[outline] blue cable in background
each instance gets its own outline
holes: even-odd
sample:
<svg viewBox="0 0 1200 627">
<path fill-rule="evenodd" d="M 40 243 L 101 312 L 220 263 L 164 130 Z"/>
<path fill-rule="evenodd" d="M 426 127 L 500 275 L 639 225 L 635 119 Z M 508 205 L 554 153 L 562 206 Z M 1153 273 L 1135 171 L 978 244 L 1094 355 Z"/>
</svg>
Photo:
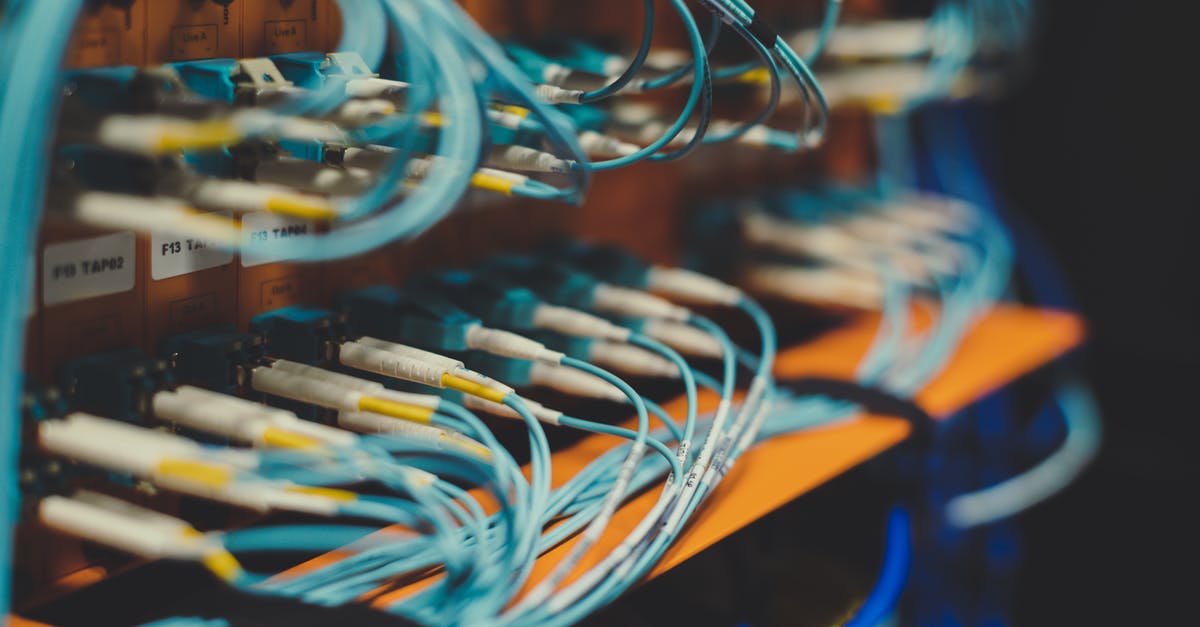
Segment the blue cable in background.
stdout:
<svg viewBox="0 0 1200 627">
<path fill-rule="evenodd" d="M 912 559 L 911 528 L 910 512 L 901 507 L 895 507 L 889 512 L 886 534 L 886 545 L 881 573 L 876 585 L 855 616 L 846 623 L 846 627 L 872 627 L 881 623 L 888 619 L 896 608 L 906 583 Z"/>
<path fill-rule="evenodd" d="M 3 483 L 3 500 L 0 510 L 0 617 L 8 615 L 11 584 L 11 533 L 18 517 L 20 496 L 17 483 L 20 422 L 21 377 L 26 315 L 30 308 L 35 233 L 46 187 L 46 169 L 49 162 L 49 143 L 58 108 L 58 74 L 69 36 L 83 0 L 64 0 L 60 2 L 9 1 L 4 22 L 0 23 L 0 138 L 0 144 L 14 149 L 0 151 L 0 171 L 10 175 L 8 186 L 0 186 L 0 232 L 6 236 L 0 252 L 0 338 L 0 472 Z"/>
</svg>

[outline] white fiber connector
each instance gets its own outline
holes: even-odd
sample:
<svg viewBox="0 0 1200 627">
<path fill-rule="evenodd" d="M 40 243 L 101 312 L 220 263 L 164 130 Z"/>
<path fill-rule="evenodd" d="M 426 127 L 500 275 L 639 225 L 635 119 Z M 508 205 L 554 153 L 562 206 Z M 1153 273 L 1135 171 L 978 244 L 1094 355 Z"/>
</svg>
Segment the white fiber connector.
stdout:
<svg viewBox="0 0 1200 627">
<path fill-rule="evenodd" d="M 444 387 L 442 380 L 444 376 L 451 373 L 452 369 L 421 359 L 400 355 L 390 351 L 377 348 L 356 342 L 344 342 L 339 353 L 339 359 L 342 364 L 354 368 L 439 388 Z"/>
<path fill-rule="evenodd" d="M 530 375 L 532 384 L 551 388 L 569 394 L 623 403 L 628 402 L 628 398 L 621 390 L 610 383 L 591 374 L 564 366 L 535 362 L 531 370 Z"/>
<path fill-rule="evenodd" d="M 542 303 L 538 305 L 533 314 L 533 324 L 536 328 L 552 330 L 569 336 L 598 338 L 622 342 L 628 340 L 632 332 L 628 329 L 615 324 L 605 319 L 575 309 Z"/>
<path fill-rule="evenodd" d="M 273 432 L 278 430 L 320 443 L 337 447 L 351 447 L 358 441 L 354 435 L 341 430 L 301 419 L 292 412 L 271 407 L 243 399 L 191 386 L 182 386 L 173 392 L 159 392 L 153 399 L 154 412 L 159 417 L 192 428 L 258 445 L 274 445 Z"/>
<path fill-rule="evenodd" d="M 602 157 L 619 157 L 628 156 L 636 153 L 642 149 L 640 146 L 593 131 L 588 130 L 579 133 L 578 138 L 580 145 L 587 154 Z"/>
<path fill-rule="evenodd" d="M 686 301 L 704 304 L 735 306 L 739 304 L 744 296 L 740 289 L 708 276 L 686 269 L 657 266 L 650 268 L 647 278 L 649 290 Z"/>
<path fill-rule="evenodd" d="M 358 78 L 347 80 L 345 86 L 345 93 L 348 98 L 380 98 L 395 101 L 399 95 L 405 93 L 411 86 L 405 82 L 383 79 L 376 77 Z"/>
<path fill-rule="evenodd" d="M 338 210 L 336 204 L 319 195 L 300 193 L 288 187 L 265 183 L 205 178 L 188 188 L 188 199 L 199 208 L 214 210 L 222 210 L 240 213 L 255 211 L 278 211 L 282 209 L 290 209 L 330 217 Z"/>
<path fill-rule="evenodd" d="M 251 372 L 251 386 L 257 391 L 276 396 L 313 404 L 324 407 L 341 411 L 358 411 L 363 395 L 362 392 L 324 381 L 272 368 L 268 366 L 259 366 Z"/>
<path fill-rule="evenodd" d="M 464 363 L 460 360 L 433 352 L 394 342 L 368 336 L 364 336 L 356 340 L 358 344 L 387 351 L 403 357 L 421 360 L 451 370 L 459 369 L 464 367 Z"/>
<path fill-rule="evenodd" d="M 503 128 L 515 130 L 520 129 L 525 118 L 515 113 L 507 111 L 498 111 L 490 108 L 487 112 L 488 119 L 493 123 Z"/>
<path fill-rule="evenodd" d="M 197 147 L 216 147 L 236 143 L 241 137 L 237 125 L 230 120 L 197 121 L 158 115 L 108 115 L 98 124 L 95 131 L 95 142 L 111 149 L 147 155 L 159 155 Z"/>
<path fill-rule="evenodd" d="M 99 493 L 83 490 L 69 497 L 51 496 L 42 499 L 38 505 L 38 517 L 47 527 L 68 535 L 91 541 L 135 555 L 152 559 L 197 560 L 222 549 L 213 538 L 200 533 L 185 521 Z"/>
<path fill-rule="evenodd" d="M 304 190 L 311 193 L 326 194 L 337 196 L 350 196 L 360 194 L 368 189 L 374 183 L 374 176 L 371 170 L 354 167 L 333 167 L 301 159 L 281 158 L 277 160 L 260 162 L 255 169 L 255 177 L 257 181 Z"/>
<path fill-rule="evenodd" d="M 578 90 L 571 90 L 552 85 L 544 84 L 540 84 L 535 87 L 535 92 L 541 99 L 550 104 L 580 104 L 583 96 L 585 92 Z"/>
<path fill-rule="evenodd" d="M 403 392 L 387 388 L 381 383 L 287 360 L 277 360 L 270 365 L 274 369 L 322 381 L 357 391 L 374 397 L 408 405 L 436 409 L 441 399 L 434 395 Z"/>
<path fill-rule="evenodd" d="M 72 209 L 72 216 L 89 225 L 116 230 L 132 230 L 144 233 L 165 233 L 195 238 L 230 248 L 238 246 L 241 242 L 241 230 L 238 224 L 221 215 L 200 213 L 178 201 L 165 198 L 150 198 L 102 192 L 83 192 L 76 197 Z"/>
<path fill-rule="evenodd" d="M 864 273 L 838 267 L 808 268 L 788 266 L 764 265 L 748 269 L 744 277 L 747 285 L 752 289 L 795 301 L 834 304 L 863 309 L 879 309 L 882 305 L 884 288 L 881 280 L 877 277 Z"/>
<path fill-rule="evenodd" d="M 613 370 L 641 376 L 678 378 L 680 373 L 677 367 L 670 361 L 656 354 L 636 346 L 603 341 L 597 341 L 592 344 L 588 361 L 609 370 Z"/>
<path fill-rule="evenodd" d="M 554 363 L 559 363 L 565 355 L 560 352 L 548 349 L 541 343 L 511 332 L 474 325 L 467 330 L 466 343 L 469 348 L 516 359 Z"/>
<path fill-rule="evenodd" d="M 685 355 L 712 358 L 720 358 L 723 353 L 721 345 L 716 339 L 702 330 L 692 326 L 671 321 L 659 320 L 649 320 L 642 329 L 642 333 L 667 345 Z"/>
<path fill-rule="evenodd" d="M 455 431 L 393 418 L 369 412 L 339 412 L 338 424 L 344 428 L 363 433 L 375 433 L 392 435 L 432 445 L 438 448 L 450 448 L 467 452 L 480 459 L 491 459 L 491 453 L 486 446 L 475 440 Z"/>
<path fill-rule="evenodd" d="M 152 481 L 162 488 L 265 512 L 276 509 L 331 516 L 339 510 L 340 503 L 331 497 L 306 492 L 289 483 L 269 481 L 256 478 L 246 479 L 240 472 L 255 468 L 258 462 L 257 453 L 233 449 L 207 449 L 186 438 L 76 412 L 63 419 L 45 421 L 38 426 L 38 442 L 43 450 L 110 471 L 125 473 Z"/>
<path fill-rule="evenodd" d="M 600 311 L 634 317 L 659 318 L 683 322 L 690 318 L 691 313 L 687 308 L 676 305 L 666 300 L 643 291 L 602 283 L 597 285 L 593 293 L 593 307 Z"/>
<path fill-rule="evenodd" d="M 231 116 L 230 122 L 246 136 L 270 136 L 303 139 L 325 143 L 350 143 L 347 136 L 337 124 L 328 122 L 292 116 L 279 115 L 263 108 L 255 108 L 242 109 Z"/>
<path fill-rule="evenodd" d="M 169 458 L 197 459 L 203 456 L 203 449 L 198 443 L 182 437 L 97 417 L 76 411 L 62 419 L 44 421 L 38 425 L 38 441 L 41 448 L 50 453 L 77 460 L 93 466 L 143 477 L 151 476 L 163 460 Z"/>
<path fill-rule="evenodd" d="M 349 126 L 359 126 L 375 121 L 382 117 L 396 113 L 396 105 L 389 100 L 378 98 L 360 98 L 349 100 L 337 109 L 335 116 L 337 121 L 341 124 Z"/>
<path fill-rule="evenodd" d="M 550 153 L 519 145 L 509 145 L 505 146 L 494 146 L 488 156 L 487 165 L 498 168 L 508 168 L 526 171 L 553 173 L 569 173 L 573 168 L 573 162 L 559 158 Z"/>
</svg>

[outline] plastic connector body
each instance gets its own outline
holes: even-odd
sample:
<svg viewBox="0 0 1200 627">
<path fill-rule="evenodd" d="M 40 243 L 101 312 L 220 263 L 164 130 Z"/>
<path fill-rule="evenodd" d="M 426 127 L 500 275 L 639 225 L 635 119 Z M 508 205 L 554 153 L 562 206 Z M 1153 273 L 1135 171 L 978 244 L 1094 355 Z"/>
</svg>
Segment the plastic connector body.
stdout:
<svg viewBox="0 0 1200 627">
<path fill-rule="evenodd" d="M 439 292 L 466 311 L 491 325 L 526 330 L 534 328 L 534 319 L 542 300 L 530 290 L 507 282 L 480 280 L 467 272 L 453 271 L 418 278 L 410 284 L 425 290 Z"/>
<path fill-rule="evenodd" d="M 162 354 L 172 366 L 175 379 L 181 383 L 191 384 L 215 391 L 231 394 L 245 386 L 248 369 L 261 362 L 264 355 L 261 335 L 242 332 L 230 327 L 184 333 L 168 338 L 163 345 Z"/>
<path fill-rule="evenodd" d="M 345 313 L 349 328 L 354 333 L 443 352 L 459 352 L 467 350 L 469 329 L 480 326 L 481 321 L 431 290 L 417 289 L 398 290 L 389 286 L 373 286 L 344 295 L 338 302 Z"/>
<path fill-rule="evenodd" d="M 136 348 L 88 356 L 66 363 L 59 369 L 58 381 L 72 408 L 130 423 L 141 423 L 149 410 L 151 394 L 171 383 L 166 362 L 149 358 Z"/>
<path fill-rule="evenodd" d="M 647 289 L 651 266 L 627 251 L 618 247 L 590 245 L 576 240 L 554 241 L 542 247 L 539 254 L 549 261 L 569 264 L 577 267 L 600 279 L 615 284 L 640 289 Z"/>
<path fill-rule="evenodd" d="M 263 348 L 266 355 L 309 364 L 319 364 L 328 362 L 334 358 L 337 348 L 345 334 L 344 319 L 338 314 L 324 310 L 299 306 L 267 312 L 251 319 L 251 330 L 263 336 Z"/>
<path fill-rule="evenodd" d="M 532 258 L 508 255 L 493 258 L 484 263 L 478 271 L 479 276 L 486 281 L 503 281 L 527 287 L 548 301 L 560 305 L 582 309 L 589 309 L 593 306 L 595 292 L 600 282 L 586 274 L 555 264 L 543 264 Z"/>
</svg>

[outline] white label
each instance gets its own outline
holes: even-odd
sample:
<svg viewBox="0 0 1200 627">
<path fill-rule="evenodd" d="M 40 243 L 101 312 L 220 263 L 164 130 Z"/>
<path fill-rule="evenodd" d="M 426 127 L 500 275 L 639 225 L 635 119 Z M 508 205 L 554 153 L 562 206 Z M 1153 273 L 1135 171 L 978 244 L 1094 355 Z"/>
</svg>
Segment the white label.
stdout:
<svg viewBox="0 0 1200 627">
<path fill-rule="evenodd" d="M 298 218 L 263 212 L 257 212 L 244 215 L 242 223 L 242 230 L 246 240 L 241 261 L 243 268 L 287 260 L 289 258 L 280 250 L 276 250 L 274 245 L 288 238 L 314 234 L 314 227 L 312 223 Z"/>
<path fill-rule="evenodd" d="M 50 245 L 45 248 L 43 258 L 43 304 L 47 306 L 124 292 L 133 289 L 135 284 L 136 266 L 135 236 L 131 231 Z"/>
<path fill-rule="evenodd" d="M 151 275 L 154 280 L 162 280 L 228 264 L 233 260 L 234 253 L 218 246 L 211 242 L 193 237 L 182 237 L 171 234 L 156 232 L 151 236 Z M 215 214 L 230 217 L 228 213 Z"/>
</svg>

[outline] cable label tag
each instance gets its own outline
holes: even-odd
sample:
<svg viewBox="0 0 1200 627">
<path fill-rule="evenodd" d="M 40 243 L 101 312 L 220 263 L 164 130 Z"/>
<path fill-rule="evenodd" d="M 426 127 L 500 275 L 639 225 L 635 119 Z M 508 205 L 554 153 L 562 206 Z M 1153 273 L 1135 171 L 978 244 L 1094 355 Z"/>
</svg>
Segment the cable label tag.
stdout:
<svg viewBox="0 0 1200 627">
<path fill-rule="evenodd" d="M 151 237 L 150 251 L 151 263 L 151 275 L 154 280 L 161 280 L 184 275 L 203 270 L 226 265 L 232 262 L 234 253 L 205 240 L 193 237 L 180 237 L 175 235 L 155 232 Z M 230 213 L 216 213 L 220 216 L 231 217 Z"/>
<path fill-rule="evenodd" d="M 48 306 L 129 291 L 134 288 L 136 277 L 136 239 L 133 232 L 123 232 L 115 234 L 48 245 L 44 249 L 42 270 L 43 278 L 42 304 Z"/>
<path fill-rule="evenodd" d="M 241 260 L 242 267 L 250 267 L 287 260 L 286 255 L 270 244 L 289 238 L 313 234 L 315 231 L 312 223 L 301 219 L 264 212 L 247 213 L 242 220 L 242 229 L 246 242 Z"/>
</svg>

